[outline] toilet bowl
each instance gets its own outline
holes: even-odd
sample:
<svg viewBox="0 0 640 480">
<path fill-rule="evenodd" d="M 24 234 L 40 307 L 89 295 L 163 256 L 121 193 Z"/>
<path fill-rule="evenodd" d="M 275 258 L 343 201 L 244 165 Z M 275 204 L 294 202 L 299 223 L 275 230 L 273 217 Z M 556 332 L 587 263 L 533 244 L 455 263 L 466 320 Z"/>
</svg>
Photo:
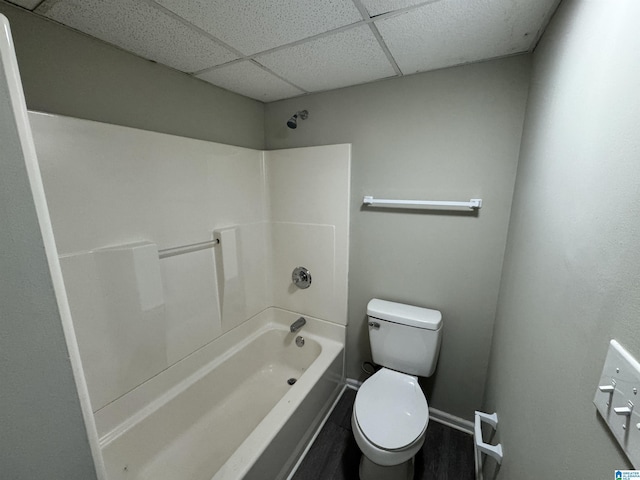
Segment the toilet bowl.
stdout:
<svg viewBox="0 0 640 480">
<path fill-rule="evenodd" d="M 383 368 L 362 384 L 357 394 L 352 415 L 352 428 L 356 442 L 364 455 L 360 473 L 361 479 L 412 479 L 413 469 L 413 458 L 423 445 L 429 417 L 427 401 L 418 383 L 417 377 Z M 374 465 L 367 465 L 368 460 Z"/>
</svg>

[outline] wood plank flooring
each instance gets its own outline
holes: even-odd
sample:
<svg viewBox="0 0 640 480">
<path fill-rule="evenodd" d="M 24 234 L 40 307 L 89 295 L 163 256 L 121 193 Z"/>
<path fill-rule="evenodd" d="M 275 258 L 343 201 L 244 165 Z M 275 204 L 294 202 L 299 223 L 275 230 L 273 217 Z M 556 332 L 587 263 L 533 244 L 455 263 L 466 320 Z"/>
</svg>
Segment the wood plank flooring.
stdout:
<svg viewBox="0 0 640 480">
<path fill-rule="evenodd" d="M 295 474 L 292 480 L 358 480 L 358 470 L 361 453 L 354 439 L 351 428 L 351 417 L 356 391 L 347 388 Z M 416 456 L 415 471 L 415 480 L 474 480 L 474 471 L 473 438 L 469 435 L 433 421 L 429 421 L 424 447 Z"/>
</svg>

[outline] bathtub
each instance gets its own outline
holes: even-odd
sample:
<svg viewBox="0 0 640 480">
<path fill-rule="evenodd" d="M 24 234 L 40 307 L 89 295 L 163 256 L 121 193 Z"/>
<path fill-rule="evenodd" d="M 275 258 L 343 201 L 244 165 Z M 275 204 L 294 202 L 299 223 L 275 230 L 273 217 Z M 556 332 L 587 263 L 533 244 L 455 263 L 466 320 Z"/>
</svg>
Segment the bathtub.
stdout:
<svg viewBox="0 0 640 480">
<path fill-rule="evenodd" d="M 269 308 L 95 413 L 101 447 L 109 480 L 166 480 L 285 479 L 340 391 L 344 382 L 344 349 L 345 327 L 306 316 L 307 324 L 295 334 L 289 333 L 289 325 L 301 315 L 274 308 Z M 295 339 L 299 334 L 306 340 L 302 348 L 296 345 Z"/>
</svg>

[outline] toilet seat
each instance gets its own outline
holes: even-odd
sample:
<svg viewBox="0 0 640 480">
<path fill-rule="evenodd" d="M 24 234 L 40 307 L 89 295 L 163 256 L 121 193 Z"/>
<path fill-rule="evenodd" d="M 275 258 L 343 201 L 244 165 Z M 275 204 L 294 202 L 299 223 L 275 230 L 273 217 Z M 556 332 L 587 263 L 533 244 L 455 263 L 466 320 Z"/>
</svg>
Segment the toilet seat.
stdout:
<svg viewBox="0 0 640 480">
<path fill-rule="evenodd" d="M 424 434 L 428 421 L 428 404 L 415 376 L 410 375 L 383 368 L 362 384 L 356 396 L 354 407 L 354 416 L 362 433 L 370 443 L 379 448 L 387 451 L 402 450 L 413 444 Z"/>
</svg>

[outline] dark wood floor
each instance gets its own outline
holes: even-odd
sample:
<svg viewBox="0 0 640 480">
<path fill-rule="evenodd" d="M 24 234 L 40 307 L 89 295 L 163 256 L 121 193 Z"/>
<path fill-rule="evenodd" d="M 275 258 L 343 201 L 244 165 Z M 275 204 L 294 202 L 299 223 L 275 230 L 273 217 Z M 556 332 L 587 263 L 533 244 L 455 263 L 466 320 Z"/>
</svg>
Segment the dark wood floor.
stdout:
<svg viewBox="0 0 640 480">
<path fill-rule="evenodd" d="M 361 453 L 354 439 L 351 428 L 351 415 L 356 392 L 351 389 L 346 389 L 342 397 L 295 474 L 292 480 L 357 480 L 360 457 Z M 415 471 L 415 480 L 474 480 L 474 464 L 473 441 L 472 436 L 430 420 L 424 446 L 416 456 Z"/>
</svg>

